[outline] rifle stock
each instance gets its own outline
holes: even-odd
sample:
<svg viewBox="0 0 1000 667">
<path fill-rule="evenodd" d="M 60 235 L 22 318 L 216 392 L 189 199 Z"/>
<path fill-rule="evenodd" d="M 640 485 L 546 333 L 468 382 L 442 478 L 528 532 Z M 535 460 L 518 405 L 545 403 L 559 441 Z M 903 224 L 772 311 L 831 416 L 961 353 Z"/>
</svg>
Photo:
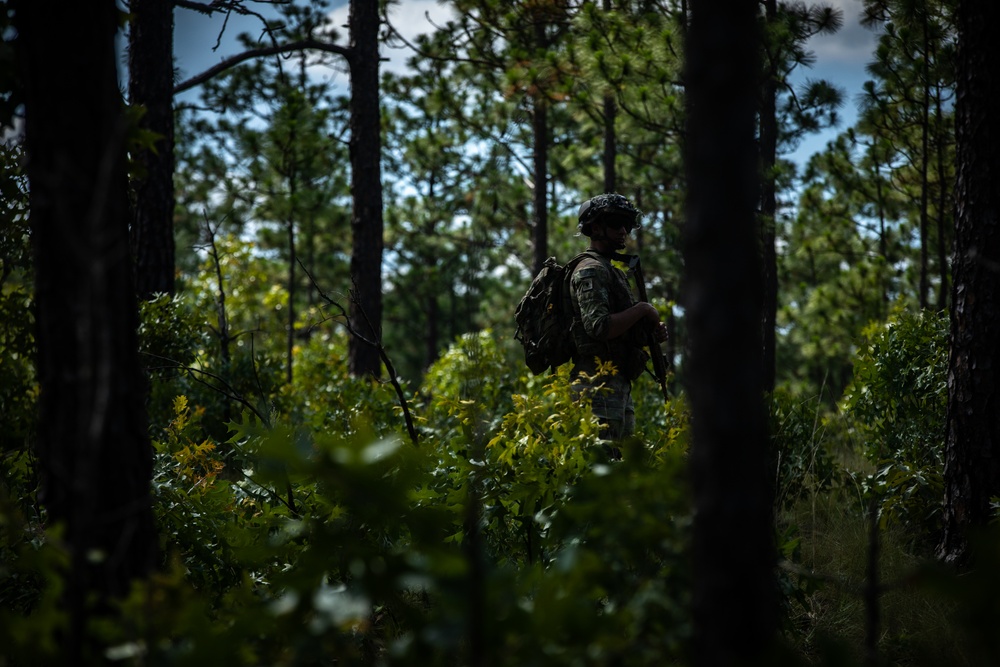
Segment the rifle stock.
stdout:
<svg viewBox="0 0 1000 667">
<path fill-rule="evenodd" d="M 647 328 L 646 335 L 646 343 L 652 362 L 654 376 L 660 385 L 665 402 L 670 401 L 667 387 L 667 370 L 665 357 L 659 342 L 655 338 L 651 328 Z M 623 259 L 635 277 L 638 293 L 640 300 L 648 302 L 645 283 L 642 272 L 640 259 L 638 255 L 623 255 Z"/>
</svg>

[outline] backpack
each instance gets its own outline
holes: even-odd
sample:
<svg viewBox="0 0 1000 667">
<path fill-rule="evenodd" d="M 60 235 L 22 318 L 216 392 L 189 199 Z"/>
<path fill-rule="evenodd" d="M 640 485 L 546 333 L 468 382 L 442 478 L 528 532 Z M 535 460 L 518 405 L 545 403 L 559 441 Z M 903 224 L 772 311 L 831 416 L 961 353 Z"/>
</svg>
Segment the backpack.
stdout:
<svg viewBox="0 0 1000 667">
<path fill-rule="evenodd" d="M 585 252 L 577 255 L 565 265 L 560 265 L 554 257 L 549 257 L 516 307 L 514 315 L 516 326 L 515 337 L 524 347 L 525 362 L 532 374 L 539 374 L 550 368 L 554 370 L 571 359 L 574 351 L 573 342 L 570 332 L 573 316 L 569 294 L 565 286 L 576 264 L 593 253 Z"/>
</svg>

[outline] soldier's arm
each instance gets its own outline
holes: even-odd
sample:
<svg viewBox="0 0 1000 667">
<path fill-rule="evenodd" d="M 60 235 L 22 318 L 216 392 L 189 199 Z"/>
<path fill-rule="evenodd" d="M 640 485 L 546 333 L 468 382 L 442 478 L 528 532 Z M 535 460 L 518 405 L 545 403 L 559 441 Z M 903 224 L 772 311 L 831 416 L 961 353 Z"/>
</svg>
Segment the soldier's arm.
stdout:
<svg viewBox="0 0 1000 667">
<path fill-rule="evenodd" d="M 611 315 L 606 339 L 611 339 L 616 338 L 624 334 L 636 324 L 644 319 L 654 324 L 658 324 L 660 321 L 659 313 L 652 305 L 647 302 L 639 302 L 625 310 Z"/>
<path fill-rule="evenodd" d="M 571 282 L 575 304 L 578 309 L 577 314 L 587 335 L 597 340 L 606 340 L 611 320 L 609 292 L 607 288 L 608 280 L 607 272 L 600 263 L 584 260 L 577 268 L 572 275 Z"/>
<path fill-rule="evenodd" d="M 611 340 L 624 334 L 639 321 L 646 319 L 655 324 L 660 321 L 659 314 L 651 304 L 641 301 L 618 313 L 610 313 L 610 295 L 608 286 L 613 278 L 602 264 L 594 263 L 580 266 L 573 274 L 571 283 L 577 300 L 581 321 L 587 334 L 598 341 Z"/>
</svg>

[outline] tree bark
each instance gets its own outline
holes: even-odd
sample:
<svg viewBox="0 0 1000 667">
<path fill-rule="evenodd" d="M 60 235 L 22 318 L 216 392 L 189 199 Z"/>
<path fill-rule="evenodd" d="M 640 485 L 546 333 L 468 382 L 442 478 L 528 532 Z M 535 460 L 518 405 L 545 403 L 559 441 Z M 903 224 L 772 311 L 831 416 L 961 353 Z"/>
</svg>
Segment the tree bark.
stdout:
<svg viewBox="0 0 1000 667">
<path fill-rule="evenodd" d="M 548 194 L 546 185 L 548 181 L 547 163 L 548 159 L 548 107 L 546 101 L 540 96 L 536 96 L 533 101 L 533 173 L 534 189 L 533 194 L 534 222 L 533 239 L 534 243 L 533 270 L 536 275 L 541 270 L 548 255 Z"/>
<path fill-rule="evenodd" d="M 381 149 L 380 133 L 378 29 L 380 24 L 379 3 L 375 0 L 351 0 L 349 65 L 351 82 L 350 113 L 350 151 L 353 209 L 351 223 L 353 233 L 350 269 L 356 297 L 351 301 L 350 314 L 352 328 L 367 340 L 352 335 L 349 345 L 349 367 L 353 375 L 379 377 L 381 373 L 379 349 L 371 343 L 381 339 L 382 300 L 383 212 L 383 198 L 380 167 Z"/>
<path fill-rule="evenodd" d="M 48 511 L 48 527 L 62 526 L 70 558 L 64 595 L 69 620 L 62 664 L 81 664 L 85 659 L 85 630 L 91 615 L 108 613 L 107 600 L 127 593 L 131 581 L 148 573 L 155 561 L 155 535 L 150 500 L 152 457 L 144 399 L 146 393 L 137 351 L 137 307 L 129 248 L 125 137 L 127 129 L 116 71 L 115 35 L 119 19 L 115 2 L 65 3 L 48 0 L 15 0 L 17 59 L 26 90 L 26 139 L 34 261 L 40 414 L 37 449 L 41 482 L 40 497 Z"/>
<path fill-rule="evenodd" d="M 145 112 L 140 121 L 141 128 L 159 135 L 153 147 L 137 150 L 134 160 L 142 175 L 135 185 L 136 195 L 131 243 L 136 263 L 136 291 L 139 298 L 148 299 L 157 293 L 173 294 L 175 290 L 175 247 L 173 234 L 174 184 L 173 47 L 173 3 L 169 0 L 145 0 L 131 4 L 132 15 L 129 26 L 129 96 L 131 105 L 144 107 Z"/>
<path fill-rule="evenodd" d="M 533 239 L 534 243 L 533 270 L 536 275 L 541 270 L 548 255 L 548 182 L 549 120 L 548 114 L 549 102 L 543 88 L 532 95 L 533 167 L 533 177 L 534 187 L 533 194 L 534 222 Z M 550 42 L 546 30 L 546 20 L 543 13 L 539 12 L 534 18 L 534 45 L 537 52 L 541 52 L 548 48 Z"/>
<path fill-rule="evenodd" d="M 605 193 L 612 193 L 617 191 L 617 174 L 616 169 L 617 147 L 616 125 L 617 103 L 613 92 L 609 91 L 603 95 L 604 146 L 603 151 L 603 180 Z M 603 0 L 603 10 L 610 13 L 613 9 L 612 0 Z"/>
<path fill-rule="evenodd" d="M 762 89 L 762 105 L 760 115 L 760 130 L 761 176 L 760 199 L 763 295 L 764 303 L 761 320 L 763 355 L 763 382 L 766 391 L 773 391 L 775 385 L 776 369 L 776 319 L 778 295 L 776 240 L 776 215 L 777 207 L 775 166 L 777 159 L 777 72 L 773 54 L 768 53 L 766 57 L 766 68 Z M 777 0 L 765 0 L 765 18 L 769 26 L 777 22 Z"/>
<path fill-rule="evenodd" d="M 688 187 L 687 218 L 683 238 L 690 348 L 685 376 L 692 414 L 693 440 L 691 458 L 695 511 L 693 534 L 693 665 L 760 664 L 774 637 L 776 622 L 775 562 L 762 375 L 761 315 L 763 304 L 756 204 L 758 200 L 758 157 L 755 145 L 755 120 L 759 78 L 756 3 L 743 0 L 693 0 L 687 43 L 687 127 L 685 154 Z"/>
<path fill-rule="evenodd" d="M 938 83 L 935 90 L 935 140 L 937 179 L 937 210 L 938 214 L 937 235 L 938 267 L 939 281 L 937 300 L 937 309 L 942 310 L 947 308 L 950 280 L 950 274 L 948 261 L 949 255 L 949 239 L 947 221 L 948 204 L 952 201 L 950 197 L 949 185 L 946 181 L 946 152 L 945 148 L 948 134 L 943 123 L 942 86 Z"/>
<path fill-rule="evenodd" d="M 604 139 L 603 162 L 603 180 L 605 193 L 613 193 L 617 191 L 617 174 L 616 170 L 617 148 L 616 124 L 617 108 L 615 97 L 610 93 L 605 93 L 603 100 Z"/>
<path fill-rule="evenodd" d="M 920 108 L 921 118 L 921 141 L 919 170 L 920 174 L 919 222 L 920 234 L 920 263 L 919 286 L 919 302 L 922 309 L 929 309 L 930 297 L 930 258 L 929 201 L 929 187 L 928 174 L 930 155 L 929 149 L 930 119 L 930 83 L 929 18 L 925 10 L 920 17 L 922 28 L 921 104 Z"/>
<path fill-rule="evenodd" d="M 956 111 L 955 259 L 953 265 L 952 305 L 950 310 L 951 344 L 948 380 L 948 404 L 945 461 L 944 533 L 937 553 L 942 560 L 960 567 L 971 564 L 970 532 L 986 526 L 990 518 L 990 498 L 1000 494 L 1000 353 L 997 348 L 1000 332 L 1000 193 L 995 187 L 1000 171 L 1000 53 L 993 41 L 992 27 L 1000 17 L 1000 6 L 992 0 L 961 0 L 957 12 L 958 33 Z"/>
</svg>

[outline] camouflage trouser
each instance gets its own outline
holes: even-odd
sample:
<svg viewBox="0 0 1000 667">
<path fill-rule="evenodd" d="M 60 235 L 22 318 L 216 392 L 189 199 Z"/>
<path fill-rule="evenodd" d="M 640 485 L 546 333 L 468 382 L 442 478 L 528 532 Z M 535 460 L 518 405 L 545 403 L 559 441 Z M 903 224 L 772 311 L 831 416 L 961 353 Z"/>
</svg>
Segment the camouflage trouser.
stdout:
<svg viewBox="0 0 1000 667">
<path fill-rule="evenodd" d="M 634 411 L 629 410 L 623 415 L 622 419 L 615 419 L 599 417 L 599 421 L 603 426 L 601 433 L 602 439 L 610 441 L 621 441 L 633 435 L 635 431 L 635 418 Z"/>
<path fill-rule="evenodd" d="M 603 440 L 613 443 L 623 440 L 633 435 L 635 431 L 635 419 L 634 408 L 631 396 L 631 383 L 619 373 L 613 376 L 602 376 L 592 382 L 577 381 L 571 386 L 576 395 L 585 395 L 590 398 L 593 412 L 603 426 L 601 436 Z M 611 443 L 612 450 L 617 451 L 616 447 Z M 621 458 L 619 455 L 612 458 Z"/>
</svg>

